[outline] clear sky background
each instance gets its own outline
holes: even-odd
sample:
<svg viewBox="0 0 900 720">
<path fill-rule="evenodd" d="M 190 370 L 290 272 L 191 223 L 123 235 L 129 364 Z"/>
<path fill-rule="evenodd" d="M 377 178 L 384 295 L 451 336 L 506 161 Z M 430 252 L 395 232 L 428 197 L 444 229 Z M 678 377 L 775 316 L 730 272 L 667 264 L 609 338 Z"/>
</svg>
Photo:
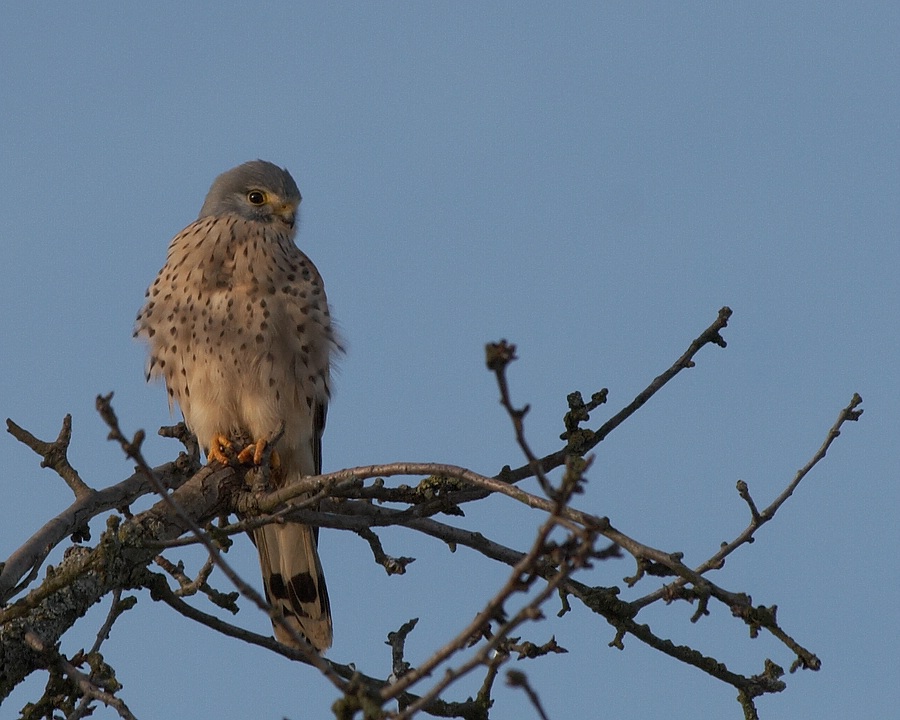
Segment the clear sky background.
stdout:
<svg viewBox="0 0 900 720">
<path fill-rule="evenodd" d="M 195 218 L 213 177 L 240 162 L 260 157 L 290 168 L 304 196 L 298 243 L 317 263 L 350 349 L 337 379 L 325 445 L 325 469 L 403 460 L 452 462 L 489 474 L 522 461 L 483 359 L 483 343 L 504 337 L 518 344 L 521 359 L 509 372 L 515 400 L 532 404 L 526 431 L 540 454 L 558 449 L 567 392 L 610 388 L 610 405 L 594 413 L 593 427 L 617 410 L 676 358 L 726 304 L 734 309 L 725 351 L 714 347 L 599 447 L 582 508 L 609 517 L 623 532 L 699 563 L 745 526 L 748 512 L 733 487 L 744 478 L 759 504 L 767 504 L 811 456 L 855 390 L 866 408 L 754 545 L 733 555 L 718 581 L 778 610 L 783 627 L 822 658 L 822 670 L 789 675 L 787 692 L 759 701 L 763 718 L 888 717 L 897 707 L 898 510 L 900 182 L 900 10 L 895 2 L 726 2 L 722 3 L 244 3 L 5 3 L 0 11 L 0 200 L 3 222 L 0 273 L 0 411 L 43 438 L 55 437 L 65 412 L 75 418 L 71 461 L 94 488 L 117 482 L 132 472 L 93 410 L 96 394 L 111 391 L 124 428 L 148 428 L 147 454 L 156 465 L 173 458 L 178 448 L 153 433 L 169 420 L 164 389 L 143 381 L 144 348 L 130 339 L 134 317 L 174 235 Z M 140 595 L 138 607 L 119 620 L 104 650 L 137 717 L 326 718 L 334 691 L 312 670 L 215 635 Z M 359 537 L 324 530 L 321 549 L 334 607 L 336 638 L 331 657 L 378 676 L 390 672 L 385 635 L 411 617 L 423 618 L 408 643 L 410 661 L 418 662 L 466 623 L 507 577 L 507 569 L 398 529 L 381 533 L 388 553 L 418 557 L 404 577 L 387 578 Z M 570 653 L 522 664 L 552 718 L 740 717 L 733 689 L 627 639 L 625 652 L 609 649 L 613 629 L 582 609 L 561 620 L 553 618 L 524 632 L 537 643 L 554 634 Z M 68 488 L 4 432 L 0 548 L 2 558 L 72 500 Z M 765 657 L 790 666 L 788 651 L 767 637 L 752 641 L 722 606 L 696 626 L 685 604 L 646 613 L 656 632 L 716 656 L 743 674 L 760 672 Z M 460 522 L 524 549 L 542 517 L 497 500 Z M 535 717 L 524 696 L 499 684 L 496 719 Z M 620 587 L 634 564 L 625 559 L 598 566 L 583 581 Z M 106 604 L 80 622 L 63 650 L 91 644 Z M 43 677 L 22 686 L 0 710 L 4 720 L 40 694 Z M 229 558 L 257 584 L 255 550 L 240 538 Z M 247 607 L 236 620 L 267 633 L 267 619 Z"/>
</svg>

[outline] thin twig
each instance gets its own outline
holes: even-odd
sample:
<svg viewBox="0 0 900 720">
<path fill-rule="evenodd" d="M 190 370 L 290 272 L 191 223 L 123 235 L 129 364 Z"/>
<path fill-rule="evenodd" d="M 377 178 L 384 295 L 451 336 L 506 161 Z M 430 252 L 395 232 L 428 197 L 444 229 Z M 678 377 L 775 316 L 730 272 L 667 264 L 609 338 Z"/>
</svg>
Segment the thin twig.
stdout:
<svg viewBox="0 0 900 720">
<path fill-rule="evenodd" d="M 33 631 L 27 631 L 25 638 L 27 644 L 36 652 L 46 657 L 48 662 L 54 664 L 76 684 L 84 699 L 97 700 L 112 708 L 125 720 L 137 720 L 123 700 L 96 684 L 92 678 L 78 669 L 53 647 L 49 646 Z M 82 701 L 80 708 L 68 717 L 79 718 L 92 713 L 89 709 L 89 702 Z"/>
<path fill-rule="evenodd" d="M 511 687 L 521 688 L 526 694 L 541 719 L 542 720 L 549 720 L 537 694 L 533 689 L 530 684 L 525 673 L 519 670 L 507 670 L 507 685 Z"/>
<path fill-rule="evenodd" d="M 855 392 L 849 404 L 841 410 L 836 421 L 829 430 L 823 443 L 806 464 L 797 472 L 792 480 L 782 492 L 762 511 L 755 516 L 751 513 L 751 521 L 745 529 L 730 542 L 722 544 L 715 554 L 695 569 L 696 575 L 702 575 L 711 570 L 721 568 L 726 558 L 739 547 L 751 541 L 759 528 L 774 518 L 777 511 L 792 494 L 799 484 L 824 457 L 831 445 L 838 436 L 844 423 L 858 421 L 863 411 L 857 409 L 863 399 Z M 662 588 L 630 603 L 637 608 L 641 608 L 663 598 L 667 591 Z M 677 579 L 674 585 L 682 585 L 686 579 Z M 746 495 L 749 497 L 749 488 Z"/>
<path fill-rule="evenodd" d="M 539 460 L 540 467 L 545 473 L 563 465 L 568 455 L 572 454 L 585 455 L 641 407 L 666 384 L 683 370 L 694 366 L 694 356 L 706 345 L 713 344 L 723 348 L 727 345 L 720 333 L 727 325 L 732 313 L 730 308 L 724 307 L 719 310 L 717 319 L 692 342 L 684 353 L 664 372 L 658 376 L 627 405 L 596 430 L 584 433 L 580 444 L 576 447 L 568 446 L 544 457 Z M 498 475 L 508 482 L 517 482 L 532 475 L 531 463 L 521 467 L 503 472 Z"/>
<path fill-rule="evenodd" d="M 415 558 L 402 556 L 396 558 L 388 555 L 384 552 L 383 547 L 377 535 L 368 527 L 360 527 L 354 531 L 368 543 L 373 554 L 375 561 L 384 568 L 388 575 L 400 575 L 405 574 L 407 565 L 415 561 Z"/>
<path fill-rule="evenodd" d="M 491 343 L 486 346 L 486 366 L 494 373 L 500 393 L 500 402 L 506 411 L 513 425 L 516 440 L 525 457 L 532 472 L 537 479 L 543 491 L 549 498 L 554 499 L 556 494 L 549 480 L 546 476 L 539 460 L 532 451 L 525 437 L 524 426 L 524 418 L 531 408 L 527 404 L 520 408 L 515 408 L 512 403 L 506 376 L 506 369 L 510 363 L 517 359 L 515 345 L 503 340 L 497 343 Z"/>
<path fill-rule="evenodd" d="M 81 478 L 78 473 L 70 464 L 67 455 L 67 451 L 71 440 L 72 424 L 72 416 L 68 413 L 63 420 L 62 427 L 56 440 L 52 442 L 41 441 L 7 417 L 7 431 L 18 440 L 29 447 L 42 457 L 41 467 L 51 468 L 63 479 L 73 492 L 78 501 L 90 496 L 94 492 Z"/>
</svg>

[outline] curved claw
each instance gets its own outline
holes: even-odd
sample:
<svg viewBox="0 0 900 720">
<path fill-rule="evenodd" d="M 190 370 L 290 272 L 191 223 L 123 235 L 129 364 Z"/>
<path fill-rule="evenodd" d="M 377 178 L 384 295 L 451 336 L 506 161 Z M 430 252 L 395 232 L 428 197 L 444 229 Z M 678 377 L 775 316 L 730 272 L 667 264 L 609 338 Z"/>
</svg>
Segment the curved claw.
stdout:
<svg viewBox="0 0 900 720">
<path fill-rule="evenodd" d="M 232 444 L 226 435 L 216 434 L 213 437 L 207 452 L 207 463 L 218 462 L 223 465 L 229 465 L 229 458 L 226 452 L 232 450 Z"/>
<path fill-rule="evenodd" d="M 264 439 L 260 439 L 255 442 L 245 447 L 238 455 L 238 461 L 243 464 L 251 463 L 257 466 L 261 465 L 268 442 Z"/>
</svg>

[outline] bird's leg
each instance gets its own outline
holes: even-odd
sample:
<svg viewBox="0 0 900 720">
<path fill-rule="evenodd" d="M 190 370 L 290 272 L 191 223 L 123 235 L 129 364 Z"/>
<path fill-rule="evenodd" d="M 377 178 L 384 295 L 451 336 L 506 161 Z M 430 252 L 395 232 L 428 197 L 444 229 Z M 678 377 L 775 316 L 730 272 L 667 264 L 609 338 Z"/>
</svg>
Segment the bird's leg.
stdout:
<svg viewBox="0 0 900 720">
<path fill-rule="evenodd" d="M 268 443 L 266 439 L 260 439 L 253 443 L 247 445 L 237 456 L 239 463 L 259 466 L 263 464 Z M 270 457 L 270 468 L 273 470 L 279 470 L 281 466 L 280 456 L 276 450 L 272 449 Z"/>
<path fill-rule="evenodd" d="M 281 469 L 282 467 L 280 457 L 277 451 L 273 449 L 270 459 L 270 466 L 273 478 L 275 478 L 276 482 L 280 482 L 282 478 Z"/>
<path fill-rule="evenodd" d="M 207 454 L 207 463 L 217 461 L 224 465 L 228 465 L 230 461 L 227 452 L 232 450 L 232 444 L 226 435 L 217 433 L 212 438 Z"/>
<path fill-rule="evenodd" d="M 265 450 L 267 446 L 267 441 L 262 438 L 242 449 L 238 455 L 238 461 L 243 464 L 261 465 L 263 459 Z"/>
<path fill-rule="evenodd" d="M 281 473 L 281 461 L 278 453 L 264 438 L 250 444 L 237 455 L 240 463 L 252 465 L 262 471 L 252 485 L 255 490 L 265 490 L 270 488 L 270 483 L 274 482 L 276 486 L 280 483 Z"/>
</svg>

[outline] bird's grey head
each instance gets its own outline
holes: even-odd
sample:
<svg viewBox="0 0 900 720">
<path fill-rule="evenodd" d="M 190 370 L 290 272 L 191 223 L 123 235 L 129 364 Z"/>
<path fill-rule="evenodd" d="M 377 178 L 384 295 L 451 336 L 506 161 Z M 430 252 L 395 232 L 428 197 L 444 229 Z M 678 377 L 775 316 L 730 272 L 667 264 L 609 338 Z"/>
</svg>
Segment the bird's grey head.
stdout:
<svg viewBox="0 0 900 720">
<path fill-rule="evenodd" d="M 242 164 L 219 175 L 212 184 L 199 215 L 200 218 L 228 214 L 235 214 L 247 220 L 269 223 L 282 223 L 293 229 L 301 195 L 294 180 L 287 170 L 267 161 L 256 160 Z"/>
</svg>

